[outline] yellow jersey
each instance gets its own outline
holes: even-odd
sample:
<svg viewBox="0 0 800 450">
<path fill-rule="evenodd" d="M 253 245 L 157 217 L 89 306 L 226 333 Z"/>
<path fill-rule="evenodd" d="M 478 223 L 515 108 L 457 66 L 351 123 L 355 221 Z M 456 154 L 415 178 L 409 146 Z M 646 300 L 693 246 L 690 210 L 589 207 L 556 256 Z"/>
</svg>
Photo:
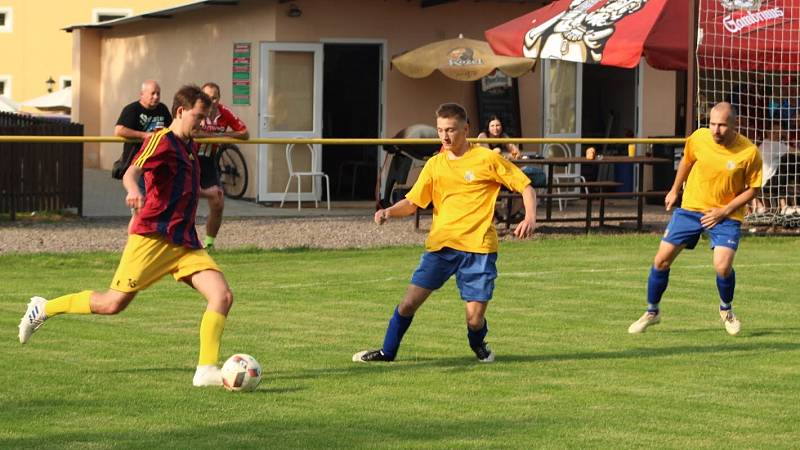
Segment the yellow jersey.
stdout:
<svg viewBox="0 0 800 450">
<path fill-rule="evenodd" d="M 682 199 L 681 207 L 688 210 L 703 212 L 713 208 L 725 207 L 737 196 L 749 188 L 760 188 L 762 183 L 762 159 L 756 146 L 746 137 L 737 133 L 733 143 L 728 147 L 717 144 L 708 128 L 702 128 L 695 131 L 687 140 L 683 157 L 686 162 L 694 164 L 687 179 Z M 743 221 L 745 207 L 743 206 L 729 215 L 731 219 Z"/>
<path fill-rule="evenodd" d="M 477 253 L 492 253 L 497 251 L 498 240 L 493 221 L 495 204 L 501 185 L 521 193 L 530 182 L 529 178 L 515 165 L 496 153 L 484 147 L 475 145 L 470 147 L 464 155 L 456 159 L 448 159 L 448 152 L 441 152 L 427 161 L 417 180 L 406 198 L 418 207 L 424 208 L 433 203 L 433 219 L 425 250 L 432 252 L 447 247 L 462 251 Z"/>
</svg>

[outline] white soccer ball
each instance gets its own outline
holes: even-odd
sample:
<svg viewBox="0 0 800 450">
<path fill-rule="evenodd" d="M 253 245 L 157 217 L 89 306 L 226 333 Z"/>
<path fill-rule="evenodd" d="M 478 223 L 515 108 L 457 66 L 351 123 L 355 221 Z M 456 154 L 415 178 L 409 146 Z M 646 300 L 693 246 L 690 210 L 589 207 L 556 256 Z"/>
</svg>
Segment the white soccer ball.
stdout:
<svg viewBox="0 0 800 450">
<path fill-rule="evenodd" d="M 224 363 L 221 369 L 224 387 L 230 391 L 254 391 L 261 381 L 262 371 L 260 364 L 254 357 L 246 354 L 234 354 Z"/>
</svg>

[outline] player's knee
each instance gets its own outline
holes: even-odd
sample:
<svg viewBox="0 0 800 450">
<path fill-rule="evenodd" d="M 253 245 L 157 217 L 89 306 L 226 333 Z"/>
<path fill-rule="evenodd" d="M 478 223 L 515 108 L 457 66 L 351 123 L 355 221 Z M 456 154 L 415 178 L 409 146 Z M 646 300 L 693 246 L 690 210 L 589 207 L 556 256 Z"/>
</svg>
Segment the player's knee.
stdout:
<svg viewBox="0 0 800 450">
<path fill-rule="evenodd" d="M 403 300 L 397 307 L 399 314 L 405 317 L 413 316 L 418 308 L 418 306 L 412 302 L 407 300 Z"/>
<path fill-rule="evenodd" d="M 234 299 L 233 294 L 230 289 L 226 289 L 214 298 L 209 299 L 209 303 L 213 305 L 216 310 L 226 313 L 231 309 Z"/>
<path fill-rule="evenodd" d="M 484 317 L 481 315 L 475 315 L 467 318 L 467 326 L 472 330 L 479 330 L 483 328 L 484 322 Z"/>
<path fill-rule="evenodd" d="M 221 212 L 224 208 L 224 196 L 219 188 L 214 195 L 209 198 L 209 208 L 214 211 Z"/>
<path fill-rule="evenodd" d="M 725 263 L 715 263 L 715 270 L 717 275 L 722 278 L 726 278 L 730 275 L 732 271 L 732 267 L 729 265 Z"/>
<path fill-rule="evenodd" d="M 656 257 L 654 260 L 653 266 L 654 266 L 656 270 L 660 271 L 664 271 L 670 269 L 671 265 L 671 261 L 662 258 Z"/>
</svg>

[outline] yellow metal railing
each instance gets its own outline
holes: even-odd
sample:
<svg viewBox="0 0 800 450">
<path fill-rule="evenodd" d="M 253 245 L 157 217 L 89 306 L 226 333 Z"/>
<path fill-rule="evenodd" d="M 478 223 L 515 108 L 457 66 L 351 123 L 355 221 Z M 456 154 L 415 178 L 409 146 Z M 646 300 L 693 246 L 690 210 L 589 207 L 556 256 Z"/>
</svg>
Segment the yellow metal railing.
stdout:
<svg viewBox="0 0 800 450">
<path fill-rule="evenodd" d="M 402 144 L 408 145 L 421 144 L 436 144 L 441 143 L 439 139 L 353 138 L 344 139 L 322 138 L 255 138 L 244 140 L 229 138 L 197 138 L 195 142 L 202 143 L 259 144 L 284 144 L 288 143 L 305 144 L 344 145 L 379 145 Z M 685 138 L 554 138 L 521 138 L 483 139 L 471 138 L 467 141 L 474 143 L 500 143 L 533 144 L 559 143 L 572 144 L 681 144 L 685 143 Z M 140 142 L 140 140 L 131 140 L 118 137 L 104 136 L 37 136 L 15 135 L 0 135 L 0 143 L 11 142 L 38 143 L 111 143 Z"/>
</svg>

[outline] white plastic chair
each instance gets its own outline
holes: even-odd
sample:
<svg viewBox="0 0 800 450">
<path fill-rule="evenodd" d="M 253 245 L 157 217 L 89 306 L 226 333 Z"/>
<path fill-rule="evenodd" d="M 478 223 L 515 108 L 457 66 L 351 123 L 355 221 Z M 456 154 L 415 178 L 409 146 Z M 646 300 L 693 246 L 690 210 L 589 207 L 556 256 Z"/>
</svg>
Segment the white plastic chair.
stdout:
<svg viewBox="0 0 800 450">
<path fill-rule="evenodd" d="M 324 178 L 326 182 L 327 208 L 330 211 L 330 184 L 328 175 L 320 171 L 314 171 L 314 167 L 319 167 L 319 154 L 315 147 L 311 144 L 300 144 L 305 146 L 310 150 L 311 158 L 311 170 L 303 172 L 295 172 L 293 165 L 293 153 L 296 143 L 287 144 L 285 153 L 289 174 L 283 198 L 280 205 L 282 208 L 287 196 L 289 188 L 293 178 L 297 177 L 297 194 L 298 210 L 301 210 L 301 178 L 304 176 L 311 177 L 312 183 L 312 196 L 314 197 L 315 207 L 318 207 L 318 202 L 316 194 L 316 177 Z"/>
<path fill-rule="evenodd" d="M 555 188 L 555 192 L 561 194 L 579 194 L 583 193 L 580 187 L 559 187 L 559 184 L 573 183 L 586 183 L 585 178 L 578 173 L 577 164 L 567 164 L 563 172 L 553 174 L 552 186 Z M 566 158 L 572 157 L 570 147 L 561 143 L 549 143 L 545 148 L 544 153 L 546 157 L 551 158 L 565 157 Z M 559 212 L 563 210 L 569 200 L 577 200 L 577 197 L 558 197 Z M 588 194 L 588 189 L 584 187 L 583 192 Z"/>
</svg>

